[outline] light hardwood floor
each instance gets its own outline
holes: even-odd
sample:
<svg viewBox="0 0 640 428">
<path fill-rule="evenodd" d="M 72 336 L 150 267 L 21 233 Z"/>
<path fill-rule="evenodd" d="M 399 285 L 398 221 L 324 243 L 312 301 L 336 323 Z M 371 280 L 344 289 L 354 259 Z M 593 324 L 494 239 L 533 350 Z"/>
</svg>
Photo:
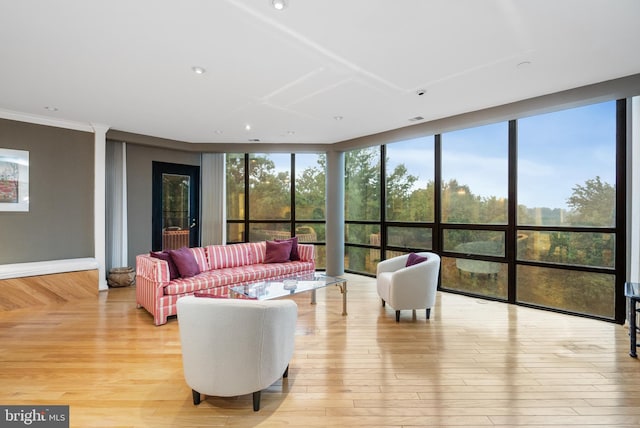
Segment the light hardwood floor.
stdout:
<svg viewBox="0 0 640 428">
<path fill-rule="evenodd" d="M 250 395 L 234 398 L 206 397 L 198 407 L 192 404 L 190 391 L 183 379 L 177 321 L 174 317 L 164 326 L 155 327 L 149 314 L 135 307 L 134 287 L 109 290 L 92 299 L 41 308 L 0 313 L 0 405 L 69 404 L 71 427 L 198 427 L 221 426 L 246 427 L 419 427 L 640 427 L 640 362 L 628 356 L 628 330 L 622 326 L 440 292 L 429 322 L 421 310 L 415 319 L 405 310 L 398 325 L 391 307 L 381 308 L 373 279 L 349 275 L 348 317 L 341 316 L 341 295 L 335 286 L 318 292 L 318 305 L 310 306 L 308 295 L 295 296 L 299 313 L 295 351 L 288 380 L 280 381 L 262 393 L 262 410 L 253 413 Z M 240 372 L 242 367 L 228 368 Z"/>
</svg>

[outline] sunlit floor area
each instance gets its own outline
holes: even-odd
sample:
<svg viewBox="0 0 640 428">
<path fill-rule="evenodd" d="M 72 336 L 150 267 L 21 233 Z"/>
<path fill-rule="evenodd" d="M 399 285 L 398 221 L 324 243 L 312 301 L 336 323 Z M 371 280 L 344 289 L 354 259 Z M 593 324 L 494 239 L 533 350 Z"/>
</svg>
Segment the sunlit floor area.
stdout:
<svg viewBox="0 0 640 428">
<path fill-rule="evenodd" d="M 399 324 L 391 307 L 383 308 L 375 291 L 375 279 L 345 274 L 348 279 L 348 316 L 342 316 L 342 297 L 337 286 L 318 291 L 317 304 L 311 306 L 308 294 L 294 295 L 299 309 L 295 352 L 287 379 L 281 380 L 262 393 L 261 411 L 253 412 L 251 395 L 231 398 L 205 397 L 199 406 L 193 406 L 191 391 L 183 379 L 177 318 L 170 318 L 168 324 L 156 327 L 147 311 L 136 308 L 134 287 L 111 289 L 92 299 L 49 307 L 0 313 L 0 402 L 4 405 L 69 405 L 71 427 L 310 427 L 567 427 L 640 427 L 640 362 L 629 356 L 628 329 L 619 325 L 440 292 L 429 321 L 423 311 L 403 311 Z M 228 369 L 241 372 L 242 366 Z"/>
</svg>

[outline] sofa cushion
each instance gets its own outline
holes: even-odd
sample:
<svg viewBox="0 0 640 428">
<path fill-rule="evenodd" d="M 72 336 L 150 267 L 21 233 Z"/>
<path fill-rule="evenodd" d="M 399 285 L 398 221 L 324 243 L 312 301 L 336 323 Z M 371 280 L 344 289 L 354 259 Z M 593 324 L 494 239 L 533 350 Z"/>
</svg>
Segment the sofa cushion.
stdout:
<svg viewBox="0 0 640 428">
<path fill-rule="evenodd" d="M 195 297 L 213 298 L 228 298 L 228 295 L 220 295 L 208 293 L 204 291 L 198 291 L 194 292 L 194 294 Z M 220 288 L 215 288 L 212 290 L 216 290 Z"/>
<path fill-rule="evenodd" d="M 266 252 L 265 259 L 264 263 L 280 263 L 285 262 L 290 260 L 291 253 L 292 241 L 288 240 L 283 241 L 266 241 Z"/>
<path fill-rule="evenodd" d="M 171 257 L 167 251 L 157 252 L 151 251 L 149 255 L 154 258 L 167 261 L 169 269 L 169 279 L 171 280 L 175 279 L 179 277 L 179 272 L 177 267 L 173 261 Z"/>
<path fill-rule="evenodd" d="M 200 272 L 211 270 L 205 248 L 199 247 L 190 248 L 192 253 L 193 253 L 197 263 Z"/>
<path fill-rule="evenodd" d="M 259 264 L 264 263 L 266 252 L 266 241 L 260 241 L 258 242 L 252 242 L 248 243 L 251 253 L 251 264 Z"/>
<path fill-rule="evenodd" d="M 211 245 L 206 247 L 209 263 L 209 270 L 248 265 L 252 263 L 251 246 L 245 243 L 240 244 L 222 245 Z"/>
<path fill-rule="evenodd" d="M 224 268 L 203 272 L 192 277 L 184 278 L 179 278 L 169 283 L 164 289 L 164 295 L 176 295 L 206 290 L 207 293 L 219 294 L 226 295 L 226 290 L 228 286 L 233 286 L 252 281 L 259 280 L 258 274 L 251 269 L 246 269 L 252 266 L 241 266 L 243 267 Z"/>
<path fill-rule="evenodd" d="M 170 250 L 168 251 L 180 274 L 180 277 L 185 278 L 191 277 L 197 275 L 200 271 L 195 257 L 193 252 L 187 247 L 184 247 L 177 250 Z"/>
<path fill-rule="evenodd" d="M 228 283 L 228 279 L 214 271 L 210 271 L 186 278 L 179 278 L 169 283 L 164 289 L 164 295 L 178 295 L 188 293 L 192 293 L 196 291 L 209 289 L 213 290 Z"/>
<path fill-rule="evenodd" d="M 283 263 L 256 264 L 243 267 L 247 272 L 251 272 L 254 276 L 255 280 L 268 280 L 277 279 L 303 272 L 307 272 L 314 268 L 314 264 L 311 262 L 292 262 L 288 261 Z"/>
</svg>

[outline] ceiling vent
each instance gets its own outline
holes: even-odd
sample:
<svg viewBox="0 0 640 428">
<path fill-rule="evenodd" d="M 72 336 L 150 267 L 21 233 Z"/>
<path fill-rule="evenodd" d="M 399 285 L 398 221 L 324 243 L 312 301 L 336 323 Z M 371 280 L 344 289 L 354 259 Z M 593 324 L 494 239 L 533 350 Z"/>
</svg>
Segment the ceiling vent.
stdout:
<svg viewBox="0 0 640 428">
<path fill-rule="evenodd" d="M 424 117 L 420 116 L 415 116 L 417 117 L 410 118 L 409 121 L 411 122 L 415 122 L 419 121 L 424 120 Z"/>
</svg>

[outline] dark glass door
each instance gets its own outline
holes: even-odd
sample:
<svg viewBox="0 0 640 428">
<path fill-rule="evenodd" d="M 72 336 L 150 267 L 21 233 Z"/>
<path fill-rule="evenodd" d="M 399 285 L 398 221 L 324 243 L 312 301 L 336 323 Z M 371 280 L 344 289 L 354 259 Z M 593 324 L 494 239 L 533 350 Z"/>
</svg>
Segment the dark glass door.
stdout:
<svg viewBox="0 0 640 428">
<path fill-rule="evenodd" d="M 153 162 L 153 181 L 152 246 L 154 251 L 173 249 L 184 247 L 194 247 L 199 245 L 199 195 L 200 167 L 196 166 L 158 162 Z"/>
</svg>

